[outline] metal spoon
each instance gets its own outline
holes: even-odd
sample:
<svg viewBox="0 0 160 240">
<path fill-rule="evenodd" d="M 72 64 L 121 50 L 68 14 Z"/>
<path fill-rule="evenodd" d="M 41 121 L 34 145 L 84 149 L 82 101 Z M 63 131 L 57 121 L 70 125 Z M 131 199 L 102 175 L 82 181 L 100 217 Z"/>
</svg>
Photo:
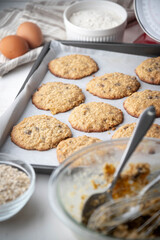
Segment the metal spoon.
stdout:
<svg viewBox="0 0 160 240">
<path fill-rule="evenodd" d="M 145 202 L 155 198 L 158 196 L 159 199 L 159 192 L 155 191 L 155 190 L 148 194 L 145 194 L 154 187 L 160 180 L 160 174 L 155 178 L 140 191 L 139 194 L 133 197 L 129 198 L 125 198 L 115 201 L 107 202 L 95 210 L 94 212 L 89 219 L 88 224 L 87 226 L 91 229 L 102 229 L 106 232 L 104 233 L 107 234 L 121 224 L 137 219 L 146 209 L 145 209 L 141 211 L 142 206 Z M 151 222 L 153 216 L 148 220 L 137 229 L 137 233 L 143 230 L 143 228 Z M 160 210 L 154 215 L 160 216 Z M 149 228 L 151 229 L 155 226 L 153 224 L 153 226 Z M 151 209 L 153 209 L 153 206 L 151 206 Z M 154 206 L 156 209 L 155 205 Z"/>
<path fill-rule="evenodd" d="M 98 193 L 91 195 L 85 203 L 82 212 L 81 220 L 84 225 L 87 225 L 89 219 L 94 210 L 101 205 L 110 200 L 112 200 L 112 191 L 121 173 L 129 159 L 131 155 L 134 151 L 152 124 L 156 116 L 156 114 L 154 106 L 150 106 L 142 113 L 140 117 L 137 125 L 135 129 L 134 130 L 133 134 L 130 139 L 124 152 L 120 161 L 120 163 L 114 175 L 113 181 L 109 184 L 105 192 L 99 193 Z"/>
</svg>

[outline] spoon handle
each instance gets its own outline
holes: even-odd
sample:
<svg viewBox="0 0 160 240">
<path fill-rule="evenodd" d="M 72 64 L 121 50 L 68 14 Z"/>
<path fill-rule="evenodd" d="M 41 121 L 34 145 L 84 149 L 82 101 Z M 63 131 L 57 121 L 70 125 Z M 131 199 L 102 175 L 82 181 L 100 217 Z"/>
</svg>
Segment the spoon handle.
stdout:
<svg viewBox="0 0 160 240">
<path fill-rule="evenodd" d="M 150 106 L 141 114 L 138 122 L 131 137 L 123 154 L 119 165 L 114 175 L 114 178 L 110 186 L 110 190 L 112 190 L 118 178 L 129 158 L 133 152 L 144 136 L 152 124 L 156 116 L 156 114 L 154 106 Z"/>
</svg>

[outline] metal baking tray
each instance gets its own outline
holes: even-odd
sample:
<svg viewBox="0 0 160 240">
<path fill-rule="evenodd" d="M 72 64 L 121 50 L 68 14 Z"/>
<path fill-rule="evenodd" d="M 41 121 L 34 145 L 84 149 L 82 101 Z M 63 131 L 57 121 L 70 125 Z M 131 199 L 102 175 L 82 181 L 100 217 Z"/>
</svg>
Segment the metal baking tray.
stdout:
<svg viewBox="0 0 160 240">
<path fill-rule="evenodd" d="M 68 46 L 72 46 L 82 48 L 95 49 L 99 50 L 115 52 L 120 53 L 124 53 L 136 55 L 152 57 L 160 56 L 160 46 L 155 44 L 151 45 L 145 44 L 140 44 L 120 43 L 97 43 L 89 42 L 69 41 L 58 41 L 61 43 Z M 51 42 L 47 42 L 44 46 L 39 56 L 33 65 L 27 77 L 18 94 L 16 95 L 18 96 L 22 90 L 23 90 L 30 78 L 32 76 L 43 61 L 50 49 Z M 57 167 L 47 165 L 43 165 L 43 166 L 36 164 L 32 164 L 36 172 L 49 174 Z"/>
</svg>

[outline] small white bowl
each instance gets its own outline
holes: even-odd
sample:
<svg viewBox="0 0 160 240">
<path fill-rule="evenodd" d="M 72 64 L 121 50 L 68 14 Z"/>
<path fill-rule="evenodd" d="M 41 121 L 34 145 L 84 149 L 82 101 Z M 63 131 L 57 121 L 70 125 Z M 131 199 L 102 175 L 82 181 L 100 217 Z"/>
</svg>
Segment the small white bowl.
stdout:
<svg viewBox="0 0 160 240">
<path fill-rule="evenodd" d="M 20 211 L 25 205 L 29 200 L 33 193 L 35 188 L 35 173 L 33 167 L 27 163 L 21 160 L 16 159 L 16 158 L 11 156 L 7 154 L 0 153 L 0 165 L 3 164 L 8 165 L 17 169 L 23 172 L 28 176 L 30 180 L 30 184 L 27 190 L 21 195 L 15 199 L 8 202 L 0 205 L 0 222 L 1 222 L 8 219 L 12 217 Z"/>
<path fill-rule="evenodd" d="M 67 39 L 70 40 L 84 41 L 97 42 L 121 42 L 123 38 L 124 31 L 127 23 L 127 13 L 125 9 L 121 6 L 120 5 L 113 2 L 105 1 L 84 1 L 73 4 L 66 8 L 63 15 L 64 19 L 64 23 L 66 28 Z M 114 27 L 103 29 L 93 30 L 82 27 L 80 27 L 72 23 L 71 23 L 70 19 L 73 14 L 83 10 L 103 11 L 101 12 L 107 11 L 116 14 L 121 18 L 120 24 Z"/>
</svg>

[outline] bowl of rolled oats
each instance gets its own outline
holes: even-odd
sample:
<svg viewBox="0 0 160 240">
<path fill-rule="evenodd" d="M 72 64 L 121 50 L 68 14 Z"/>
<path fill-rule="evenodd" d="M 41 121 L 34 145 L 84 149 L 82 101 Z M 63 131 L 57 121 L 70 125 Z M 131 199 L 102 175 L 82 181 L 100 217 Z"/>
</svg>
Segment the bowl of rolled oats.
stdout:
<svg viewBox="0 0 160 240">
<path fill-rule="evenodd" d="M 34 191 L 35 185 L 35 173 L 33 167 L 27 163 L 23 161 L 9 155 L 8 154 L 0 153 L 0 222 L 6 220 L 10 218 L 19 212 L 25 205 L 28 202 Z"/>
</svg>

